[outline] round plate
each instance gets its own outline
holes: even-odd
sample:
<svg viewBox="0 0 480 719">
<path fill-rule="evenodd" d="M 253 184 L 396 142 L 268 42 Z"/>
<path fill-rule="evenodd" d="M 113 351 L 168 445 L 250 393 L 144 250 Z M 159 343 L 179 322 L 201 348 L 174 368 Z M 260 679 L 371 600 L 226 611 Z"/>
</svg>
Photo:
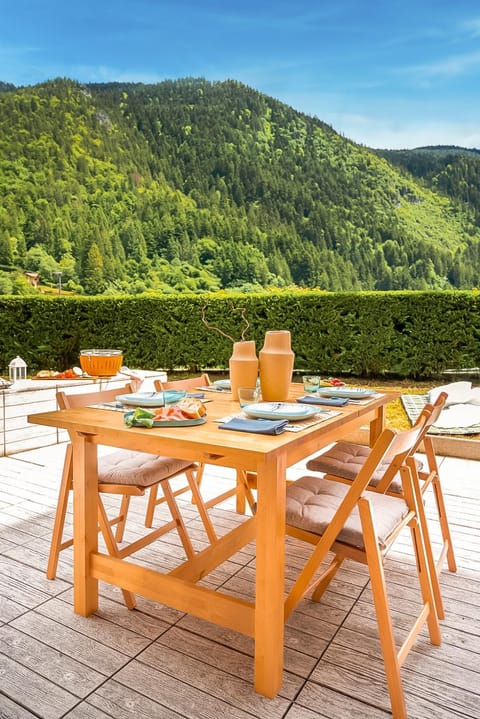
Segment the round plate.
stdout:
<svg viewBox="0 0 480 719">
<path fill-rule="evenodd" d="M 337 397 L 353 399 L 360 399 L 370 397 L 376 395 L 377 391 L 373 389 L 360 388 L 334 387 L 320 387 L 317 391 L 317 393 L 326 397 Z"/>
<path fill-rule="evenodd" d="M 201 425 L 206 422 L 206 417 L 202 417 L 198 418 L 189 419 L 181 420 L 175 420 L 153 421 L 153 427 L 159 427 L 157 428 L 166 427 L 184 427 Z"/>
<path fill-rule="evenodd" d="M 250 404 L 242 408 L 243 412 L 251 417 L 265 419 L 279 419 L 298 420 L 307 418 L 316 414 L 321 411 L 318 407 L 298 403 L 278 402 L 261 402 Z"/>
<path fill-rule="evenodd" d="M 231 381 L 229 380 L 217 380 L 212 383 L 216 386 L 216 387 L 225 390 L 230 390 L 231 388 Z"/>
<path fill-rule="evenodd" d="M 186 392 L 182 390 L 166 390 L 162 392 L 140 392 L 122 395 L 118 395 L 115 399 L 123 405 L 127 406 L 142 407 L 162 407 L 168 404 L 173 404 L 186 396 Z"/>
</svg>

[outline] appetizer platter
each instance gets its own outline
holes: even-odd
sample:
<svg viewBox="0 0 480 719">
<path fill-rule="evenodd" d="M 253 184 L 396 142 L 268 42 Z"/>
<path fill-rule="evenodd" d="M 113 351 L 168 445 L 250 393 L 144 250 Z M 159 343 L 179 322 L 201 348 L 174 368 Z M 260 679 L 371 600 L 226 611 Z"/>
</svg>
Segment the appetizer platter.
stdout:
<svg viewBox="0 0 480 719">
<path fill-rule="evenodd" d="M 35 380 L 88 380 L 95 379 L 90 376 L 84 374 L 80 368 L 74 367 L 64 371 L 46 370 L 41 370 L 31 377 Z"/>
<path fill-rule="evenodd" d="M 144 427 L 148 428 L 157 427 L 194 426 L 206 423 L 206 410 L 200 399 L 186 397 L 175 404 L 149 409 L 138 407 L 134 410 L 131 410 L 124 415 L 124 422 L 127 427 Z"/>
</svg>

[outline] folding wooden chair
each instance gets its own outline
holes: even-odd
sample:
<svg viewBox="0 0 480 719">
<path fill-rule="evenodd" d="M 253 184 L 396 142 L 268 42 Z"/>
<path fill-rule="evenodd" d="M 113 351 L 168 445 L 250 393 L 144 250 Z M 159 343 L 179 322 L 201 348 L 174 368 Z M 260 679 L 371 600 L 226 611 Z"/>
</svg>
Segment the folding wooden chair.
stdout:
<svg viewBox="0 0 480 719">
<path fill-rule="evenodd" d="M 100 456 L 98 462 L 98 487 L 99 495 L 98 510 L 99 526 L 110 554 L 123 558 L 141 549 L 174 528 L 178 533 L 186 554 L 190 559 L 195 553 L 175 497 L 181 492 L 190 489 L 210 541 L 217 537 L 201 497 L 195 477 L 198 465 L 185 460 L 134 451 L 119 449 L 105 456 Z M 159 504 L 166 502 L 172 519 L 137 540 L 121 548 L 117 545 L 122 542 L 131 496 L 143 496 L 150 489 L 149 503 Z M 60 551 L 72 545 L 73 538 L 63 539 L 64 529 L 69 493 L 73 488 L 73 457 L 72 444 L 67 444 L 64 464 L 46 574 L 49 579 L 55 579 Z M 117 395 L 133 392 L 133 384 L 129 383 L 121 387 L 79 394 L 67 394 L 61 390 L 57 394 L 57 401 L 60 409 L 85 406 L 94 406 L 113 401 Z M 101 497 L 103 493 L 122 495 L 119 514 L 112 518 L 108 517 Z M 169 481 L 180 474 L 187 475 L 188 487 L 173 491 Z M 135 607 L 135 600 L 131 592 L 122 590 L 128 608 Z M 163 497 L 157 500 L 158 486 L 162 487 Z M 116 525 L 115 536 L 111 527 Z"/>
<path fill-rule="evenodd" d="M 197 377 L 193 377 L 179 380 L 165 381 L 158 379 L 154 381 L 154 385 L 158 392 L 169 389 L 183 389 L 187 391 L 198 391 L 199 387 L 209 386 L 212 384 L 209 378 L 208 374 L 204 373 Z"/>
<path fill-rule="evenodd" d="M 368 566 L 380 640 L 393 715 L 394 719 L 406 719 L 407 715 L 401 678 L 400 669 L 423 625 L 427 623 L 431 643 L 438 646 L 442 641 L 418 508 L 418 492 L 414 485 L 416 480 L 412 468 L 414 464 L 412 456 L 427 417 L 425 412 L 420 423 L 405 432 L 398 433 L 390 429 L 385 429 L 371 450 L 356 477 L 350 484 L 336 483 L 317 476 L 306 476 L 288 485 L 286 503 L 287 535 L 314 545 L 313 549 L 284 602 L 286 619 L 303 596 L 313 589 L 312 599 L 318 602 L 345 557 Z M 383 563 L 386 553 L 405 526 L 410 527 L 422 600 L 421 607 L 413 625 L 401 647 L 397 649 L 390 612 Z M 389 478 L 400 474 L 403 493 L 401 498 L 366 490 L 378 468 L 387 463 Z M 317 577 L 313 577 L 330 550 L 334 553 L 334 561 Z"/>
<path fill-rule="evenodd" d="M 237 479 L 235 487 L 205 502 L 206 509 L 213 507 L 231 497 L 236 495 L 237 500 L 236 511 L 244 514 L 245 508 L 245 499 L 254 513 L 255 511 L 255 499 L 250 486 L 246 472 L 239 470 L 237 472 Z M 203 386 L 209 386 L 211 383 L 208 374 L 203 374 L 199 377 L 164 382 L 160 380 L 155 380 L 154 385 L 158 392 L 169 389 L 181 389 L 192 392 Z M 204 468 L 204 464 L 199 464 L 199 468 L 197 472 L 197 480 L 199 488 L 203 476 Z"/>
<path fill-rule="evenodd" d="M 438 559 L 434 558 L 428 533 L 428 527 L 423 500 L 419 507 L 424 531 L 426 535 L 428 556 L 431 570 L 435 567 L 436 577 L 433 582 L 439 618 L 445 618 L 439 583 L 440 574 L 446 556 L 448 567 L 451 572 L 456 572 L 456 563 L 436 457 L 431 437 L 427 432 L 435 423 L 445 404 L 447 393 L 441 393 L 434 404 L 427 404 L 424 409 L 429 413 L 415 448 L 416 452 L 422 443 L 426 458 L 426 469 L 424 470 L 422 462 L 416 457 L 413 470 L 417 472 L 419 480 L 418 484 L 422 499 L 429 487 L 432 487 L 438 514 L 443 544 Z M 311 459 L 306 465 L 308 470 L 324 473 L 324 478 L 333 481 L 348 483 L 354 479 L 371 451 L 368 447 L 349 442 L 340 441 L 324 452 Z M 393 478 L 390 483 L 384 477 L 384 469 L 381 465 L 372 478 L 368 488 L 375 491 L 398 497 L 402 497 L 402 487 L 399 476 Z"/>
</svg>

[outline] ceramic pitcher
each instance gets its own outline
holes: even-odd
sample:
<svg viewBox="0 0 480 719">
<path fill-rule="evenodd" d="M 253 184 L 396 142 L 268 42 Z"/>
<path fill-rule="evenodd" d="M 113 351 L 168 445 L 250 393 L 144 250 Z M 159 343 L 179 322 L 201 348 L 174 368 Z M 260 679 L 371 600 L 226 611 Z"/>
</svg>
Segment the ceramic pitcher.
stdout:
<svg viewBox="0 0 480 719">
<path fill-rule="evenodd" d="M 255 341 L 242 341 L 240 342 L 235 342 L 233 346 L 233 352 L 229 362 L 230 377 L 232 396 L 233 400 L 238 400 L 238 387 L 252 388 L 256 387 L 258 375 L 258 368 L 259 364 L 256 352 Z"/>
<path fill-rule="evenodd" d="M 283 330 L 279 331 L 268 331 L 265 336 L 264 344 L 259 354 L 261 395 L 264 401 L 284 401 L 288 399 L 290 385 L 292 378 L 294 359 L 294 354 L 291 348 L 291 335 L 289 331 Z"/>
</svg>

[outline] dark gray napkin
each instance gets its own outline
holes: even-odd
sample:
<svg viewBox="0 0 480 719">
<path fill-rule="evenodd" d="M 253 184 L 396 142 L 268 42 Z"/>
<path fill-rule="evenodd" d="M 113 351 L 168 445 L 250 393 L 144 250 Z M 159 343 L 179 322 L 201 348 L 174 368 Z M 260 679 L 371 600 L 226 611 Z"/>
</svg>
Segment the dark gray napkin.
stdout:
<svg viewBox="0 0 480 719">
<path fill-rule="evenodd" d="M 319 396 L 312 396 L 308 395 L 297 399 L 297 402 L 304 404 L 324 405 L 341 407 L 346 405 L 349 401 L 348 398 L 330 398 Z"/>
<path fill-rule="evenodd" d="M 288 423 L 288 420 L 272 420 L 234 418 L 219 425 L 219 429 L 226 429 L 260 434 L 277 435 L 284 432 L 285 428 Z"/>
</svg>

